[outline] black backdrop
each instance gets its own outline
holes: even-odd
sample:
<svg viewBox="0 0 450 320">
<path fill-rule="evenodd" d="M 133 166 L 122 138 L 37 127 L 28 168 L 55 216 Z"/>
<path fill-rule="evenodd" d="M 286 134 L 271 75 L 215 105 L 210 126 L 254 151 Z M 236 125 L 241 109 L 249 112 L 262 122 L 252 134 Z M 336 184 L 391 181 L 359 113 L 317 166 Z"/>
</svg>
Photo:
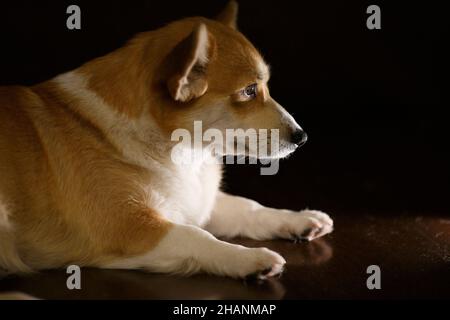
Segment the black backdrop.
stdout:
<svg viewBox="0 0 450 320">
<path fill-rule="evenodd" d="M 270 85 L 273 96 L 291 112 L 310 136 L 310 141 L 291 158 L 283 161 L 278 175 L 261 177 L 258 168 L 253 166 L 228 166 L 226 188 L 230 191 L 255 198 L 266 204 L 297 209 L 308 206 L 330 211 L 341 210 L 388 213 L 395 211 L 429 214 L 448 212 L 447 197 L 450 193 L 449 148 L 445 107 L 448 96 L 442 64 L 445 58 L 444 45 L 448 40 L 448 21 L 444 8 L 430 2 L 414 3 L 410 1 L 316 1 L 281 1 L 241 0 L 239 27 L 260 50 L 272 67 L 273 75 Z M 192 15 L 215 16 L 225 4 L 226 0 L 69 1 L 32 1 L 17 0 L 0 2 L 0 85 L 23 84 L 28 85 L 42 81 L 119 47 L 135 33 L 159 27 L 173 20 Z M 82 31 L 69 31 L 66 27 L 66 7 L 77 3 L 82 9 Z M 366 9 L 369 4 L 379 4 L 382 12 L 382 30 L 371 31 L 366 28 Z"/>
</svg>

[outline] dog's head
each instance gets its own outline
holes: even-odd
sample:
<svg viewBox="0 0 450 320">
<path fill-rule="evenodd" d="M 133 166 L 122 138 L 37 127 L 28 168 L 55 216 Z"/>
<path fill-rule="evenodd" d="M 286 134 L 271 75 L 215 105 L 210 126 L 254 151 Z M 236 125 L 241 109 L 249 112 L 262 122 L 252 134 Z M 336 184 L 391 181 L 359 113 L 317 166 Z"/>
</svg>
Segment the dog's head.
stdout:
<svg viewBox="0 0 450 320">
<path fill-rule="evenodd" d="M 266 145 L 269 158 L 277 158 L 286 156 L 306 142 L 307 136 L 289 113 L 270 96 L 268 85 L 270 69 L 258 51 L 236 28 L 237 4 L 232 0 L 216 20 L 200 18 L 190 18 L 176 22 L 168 26 L 168 33 L 180 39 L 173 47 L 163 61 L 158 82 L 163 83 L 165 95 L 157 113 L 158 121 L 169 132 L 180 128 L 187 129 L 194 135 L 194 121 L 202 121 L 202 130 L 215 129 L 221 132 L 225 138 L 229 129 L 243 129 L 235 135 L 244 135 L 246 139 L 225 140 L 228 150 L 223 146 L 224 154 L 258 156 L 257 151 L 248 138 L 249 129 L 257 133 L 258 146 Z M 215 140 L 216 145 L 221 143 Z M 278 141 L 276 135 L 280 136 Z"/>
</svg>

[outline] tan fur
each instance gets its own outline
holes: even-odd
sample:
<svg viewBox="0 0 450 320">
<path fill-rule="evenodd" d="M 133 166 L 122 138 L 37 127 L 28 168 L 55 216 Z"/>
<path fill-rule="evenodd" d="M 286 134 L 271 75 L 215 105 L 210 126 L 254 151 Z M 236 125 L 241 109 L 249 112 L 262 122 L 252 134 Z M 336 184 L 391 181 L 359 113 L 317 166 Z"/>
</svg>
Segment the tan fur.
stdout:
<svg viewBox="0 0 450 320">
<path fill-rule="evenodd" d="M 152 206 L 152 194 L 147 191 L 155 182 L 151 170 L 127 155 L 115 137 L 102 126 L 101 121 L 85 110 L 95 111 L 97 107 L 62 89 L 54 79 L 32 87 L 0 87 L 0 231 L 0 265 L 16 271 L 61 267 L 72 263 L 91 266 L 103 265 L 119 257 L 135 256 L 149 251 L 156 246 L 173 225 Z M 277 105 L 270 97 L 266 83 L 269 76 L 261 56 L 245 37 L 237 31 L 221 23 L 203 18 L 189 18 L 171 24 L 158 30 L 139 34 L 121 49 L 83 65 L 74 72 L 87 80 L 87 87 L 99 97 L 110 108 L 108 113 L 122 116 L 129 121 L 146 118 L 157 125 L 162 141 L 138 141 L 145 143 L 165 146 L 170 150 L 170 133 L 177 128 L 192 129 L 193 120 L 203 120 L 207 128 L 232 123 L 241 128 L 277 128 L 288 134 L 290 130 L 281 125 Z M 196 68 L 195 54 L 185 56 L 179 45 L 200 28 L 207 30 L 207 58 L 201 68 Z M 207 86 L 181 102 L 171 96 L 171 79 L 178 74 Z M 259 84 L 259 97 L 252 102 L 243 102 L 235 95 L 238 91 L 255 82 Z M 209 115 L 214 108 L 223 108 L 222 112 L 229 117 L 226 121 L 220 117 L 213 119 Z M 223 16 L 228 25 L 234 25 L 231 12 Z M 190 63 L 188 70 L 178 69 Z"/>
<path fill-rule="evenodd" d="M 235 0 L 231 0 L 217 17 L 216 20 L 219 21 L 225 25 L 226 25 L 233 29 L 237 29 L 237 24 L 238 6 L 237 2 Z"/>
<path fill-rule="evenodd" d="M 68 102 L 76 104 L 47 83 L 30 89 L 20 88 L 3 89 L 0 102 L 2 109 L 0 121 L 1 177 L 1 192 L 11 205 L 12 214 L 11 218 L 15 229 L 16 245 L 24 261 L 30 266 L 37 269 L 62 266 L 72 262 L 81 264 L 94 265 L 102 260 L 129 254 L 135 254 L 151 249 L 165 233 L 170 224 L 160 218 L 157 213 L 144 206 L 145 200 L 139 185 L 149 178 L 142 169 L 121 161 L 120 156 L 98 129 L 68 106 Z"/>
<path fill-rule="evenodd" d="M 0 201 L 0 277 L 7 274 L 11 270 L 19 271 L 25 273 L 31 272 L 31 269 L 26 265 L 24 263 L 20 257 L 19 257 L 15 243 L 14 231 L 9 221 L 8 216 L 9 214 L 5 205 Z"/>
</svg>

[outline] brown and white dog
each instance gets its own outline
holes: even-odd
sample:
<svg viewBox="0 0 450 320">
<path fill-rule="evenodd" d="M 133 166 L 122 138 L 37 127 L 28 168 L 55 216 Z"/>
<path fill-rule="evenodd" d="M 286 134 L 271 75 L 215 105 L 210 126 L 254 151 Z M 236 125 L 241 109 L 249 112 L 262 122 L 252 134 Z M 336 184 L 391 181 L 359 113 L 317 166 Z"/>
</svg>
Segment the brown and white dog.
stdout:
<svg viewBox="0 0 450 320">
<path fill-rule="evenodd" d="M 231 2 L 215 21 L 198 17 L 180 20 L 158 30 L 139 34 L 117 51 L 87 63 L 80 68 L 33 87 L 0 87 L 0 266 L 10 272 L 23 272 L 62 267 L 73 264 L 103 268 L 142 269 L 155 272 L 188 274 L 202 272 L 239 278 L 254 274 L 264 278 L 280 274 L 286 261 L 278 254 L 265 248 L 248 248 L 218 240 L 215 236 L 228 237 L 242 236 L 257 239 L 304 237 L 309 241 L 332 231 L 333 223 L 327 214 L 308 210 L 297 212 L 267 208 L 253 201 L 223 193 L 219 189 L 222 175 L 220 166 L 201 161 L 188 165 L 176 164 L 171 159 L 172 142 L 170 133 L 179 128 L 192 130 L 194 121 L 202 121 L 204 128 L 279 129 L 282 149 L 272 157 L 283 157 L 294 151 L 307 138 L 293 118 L 271 98 L 268 89 L 269 69 L 256 49 L 236 28 L 237 4 Z"/>
</svg>

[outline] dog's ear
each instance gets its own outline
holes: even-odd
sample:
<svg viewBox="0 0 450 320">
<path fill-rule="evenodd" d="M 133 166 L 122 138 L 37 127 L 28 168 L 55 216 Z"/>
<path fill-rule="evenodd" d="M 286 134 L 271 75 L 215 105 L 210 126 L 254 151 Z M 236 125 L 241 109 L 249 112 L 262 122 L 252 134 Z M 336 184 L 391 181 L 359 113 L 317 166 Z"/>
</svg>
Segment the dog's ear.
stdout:
<svg viewBox="0 0 450 320">
<path fill-rule="evenodd" d="M 204 95 L 208 88 L 208 84 L 206 76 L 207 67 L 213 51 L 213 41 L 212 37 L 209 33 L 205 24 L 201 24 L 194 28 L 193 32 L 176 47 L 172 53 L 173 62 L 175 62 L 173 74 L 169 78 L 167 85 L 170 93 L 174 100 L 181 102 L 188 102 L 193 99 L 198 98 Z"/>
<path fill-rule="evenodd" d="M 233 29 L 237 29 L 238 6 L 238 3 L 234 0 L 230 0 L 227 5 L 223 10 L 217 17 L 216 20 L 232 28 Z"/>
</svg>

